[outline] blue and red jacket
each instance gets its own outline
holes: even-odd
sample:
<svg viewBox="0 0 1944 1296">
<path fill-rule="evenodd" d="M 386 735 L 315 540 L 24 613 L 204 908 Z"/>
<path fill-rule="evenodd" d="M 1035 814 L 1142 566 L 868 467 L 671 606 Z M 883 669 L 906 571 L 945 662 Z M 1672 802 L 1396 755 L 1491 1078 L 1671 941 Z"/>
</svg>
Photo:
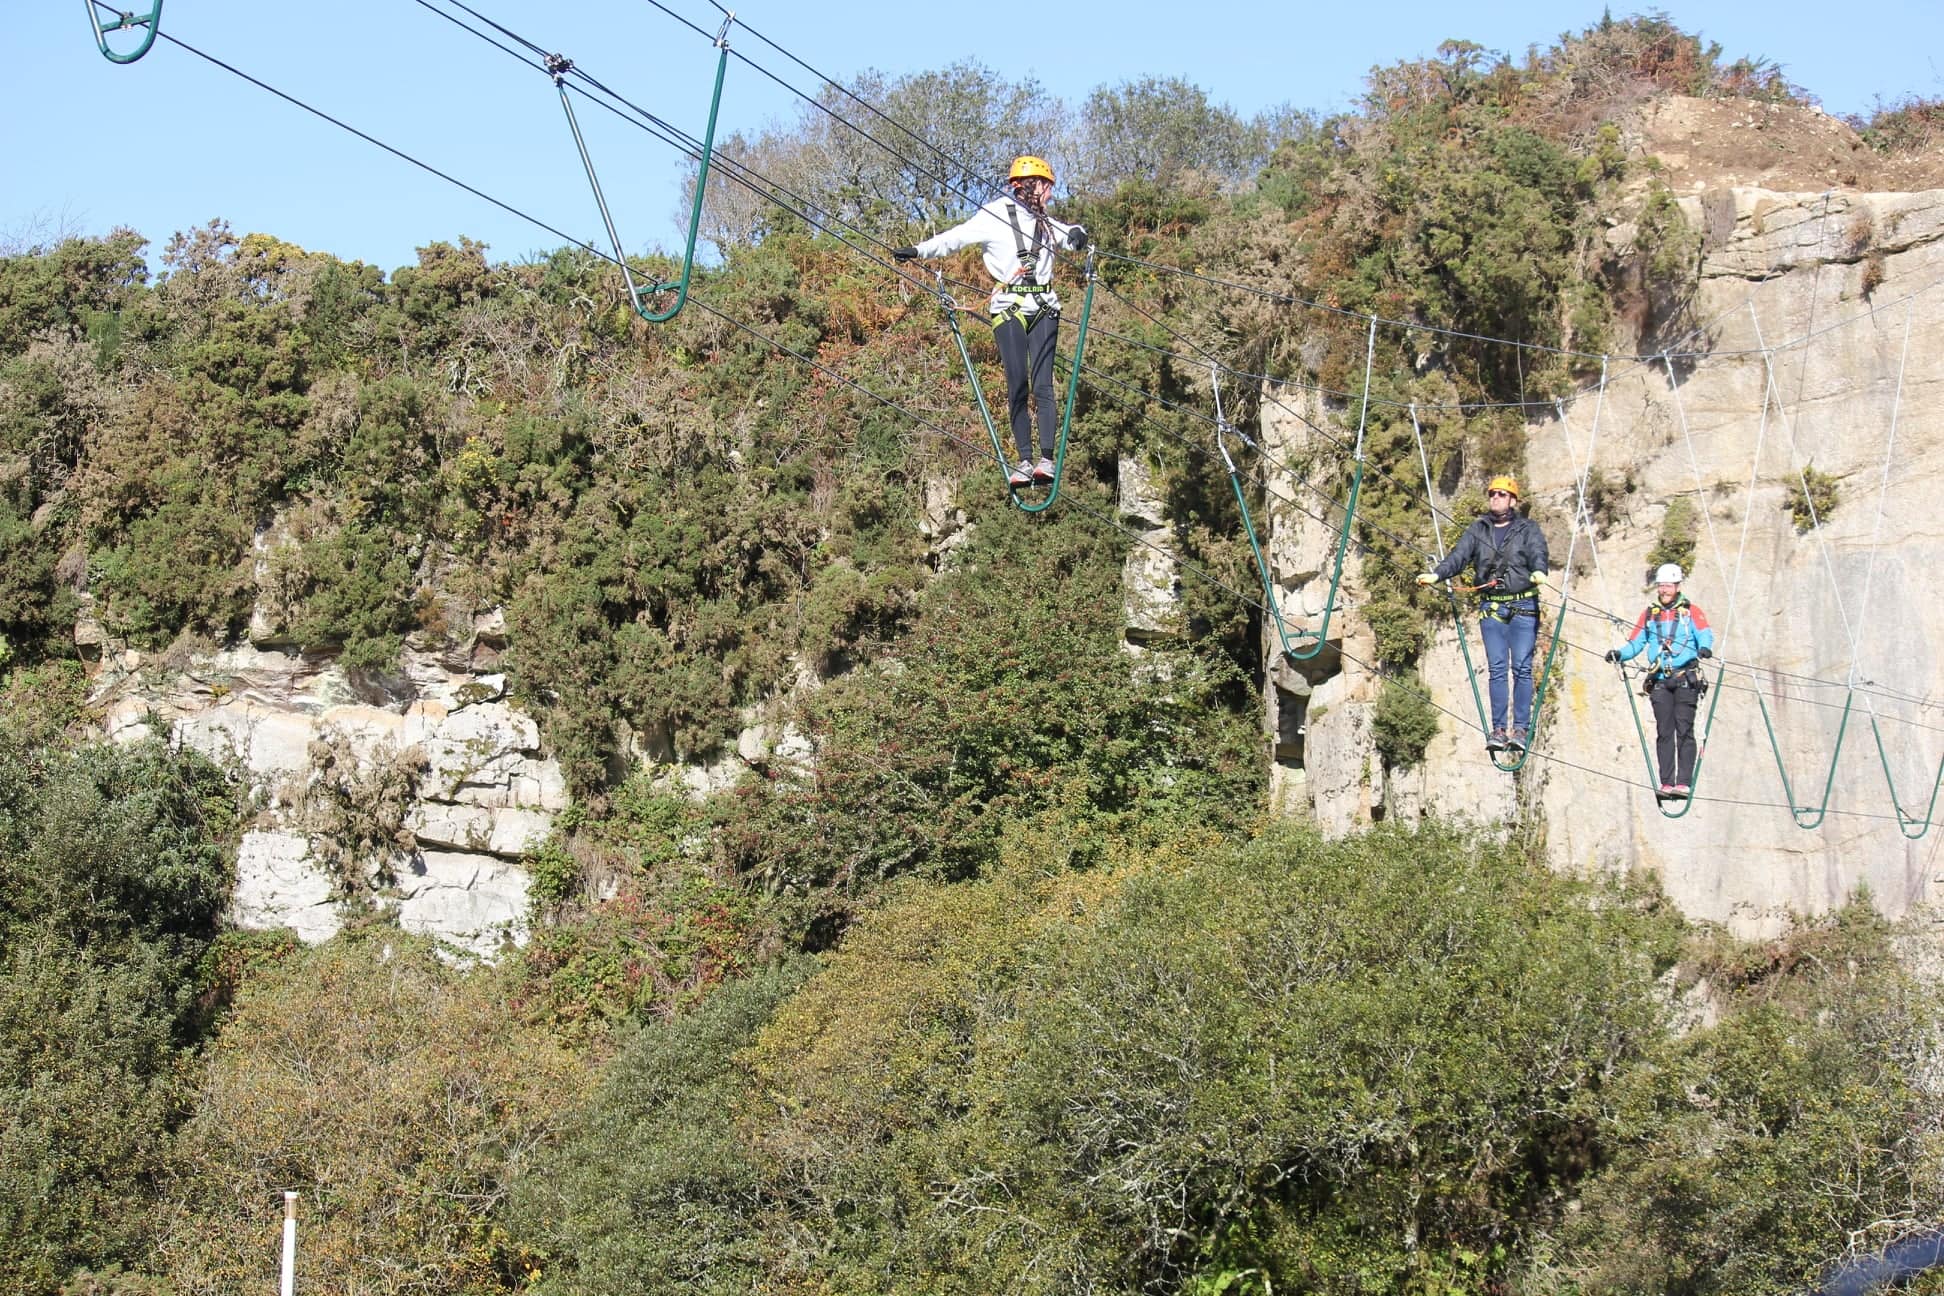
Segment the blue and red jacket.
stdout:
<svg viewBox="0 0 1944 1296">
<path fill-rule="evenodd" d="M 1650 603 L 1638 619 L 1628 642 L 1618 650 L 1620 661 L 1630 660 L 1644 652 L 1649 654 L 1655 674 L 1665 676 L 1676 672 L 1695 662 L 1700 649 L 1712 650 L 1714 638 L 1701 609 L 1681 594 L 1672 604 L 1663 605 L 1657 599 Z"/>
</svg>

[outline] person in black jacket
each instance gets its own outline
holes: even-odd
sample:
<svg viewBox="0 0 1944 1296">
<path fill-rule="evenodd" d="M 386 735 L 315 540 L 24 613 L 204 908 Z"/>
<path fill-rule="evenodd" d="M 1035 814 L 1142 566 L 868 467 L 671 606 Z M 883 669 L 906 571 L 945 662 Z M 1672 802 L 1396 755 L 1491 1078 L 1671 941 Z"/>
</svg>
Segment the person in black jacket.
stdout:
<svg viewBox="0 0 1944 1296">
<path fill-rule="evenodd" d="M 1419 586 L 1449 579 L 1467 566 L 1473 569 L 1482 600 L 1480 629 L 1488 661 L 1491 728 L 1487 741 L 1488 751 L 1524 750 L 1530 729 L 1533 692 L 1532 663 L 1537 640 L 1538 588 L 1548 583 L 1549 560 L 1545 537 L 1537 524 L 1517 512 L 1519 485 L 1513 477 L 1503 475 L 1493 478 L 1487 486 L 1488 512 L 1467 529 L 1456 546 L 1435 570 L 1416 577 Z M 1507 729 L 1508 673 L 1510 677 L 1511 727 Z"/>
</svg>

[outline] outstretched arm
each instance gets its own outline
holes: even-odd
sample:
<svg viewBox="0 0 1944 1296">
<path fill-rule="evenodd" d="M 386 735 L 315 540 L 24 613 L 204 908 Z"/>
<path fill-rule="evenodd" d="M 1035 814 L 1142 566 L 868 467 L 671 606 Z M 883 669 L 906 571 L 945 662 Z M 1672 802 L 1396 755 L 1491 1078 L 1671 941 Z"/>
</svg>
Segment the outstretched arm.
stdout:
<svg viewBox="0 0 1944 1296">
<path fill-rule="evenodd" d="M 1616 651 L 1613 660 L 1620 661 L 1630 660 L 1638 655 L 1645 648 L 1647 638 L 1646 631 L 1648 615 L 1644 609 L 1636 622 L 1627 642 Z"/>
</svg>

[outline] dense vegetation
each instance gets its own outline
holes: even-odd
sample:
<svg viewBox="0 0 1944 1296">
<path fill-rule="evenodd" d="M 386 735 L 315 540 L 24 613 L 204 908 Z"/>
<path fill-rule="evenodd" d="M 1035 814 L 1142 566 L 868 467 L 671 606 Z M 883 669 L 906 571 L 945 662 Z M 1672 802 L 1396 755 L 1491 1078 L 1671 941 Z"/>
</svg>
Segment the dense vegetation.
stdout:
<svg viewBox="0 0 1944 1296">
<path fill-rule="evenodd" d="M 135 235 L 72 238 L 0 261 L 0 1292 L 218 1293 L 270 1282 L 282 1187 L 304 1191 L 303 1289 L 371 1293 L 1356 1293 L 1763 1296 L 1799 1290 L 1828 1260 L 1944 1212 L 1939 996 L 1864 899 L 1754 946 L 1682 923 L 1648 886 L 1558 878 L 1501 836 L 1393 826 L 1344 843 L 1265 823 L 1249 549 L 1202 423 L 1206 369 L 1165 353 L 1206 345 L 1280 385 L 1227 393 L 1242 427 L 1272 398 L 1337 418 L 1365 393 L 1362 322 L 1277 301 L 1281 295 L 1546 346 L 1522 357 L 1451 335 L 1390 330 L 1371 367 L 1371 394 L 1479 410 L 1427 419 L 1434 470 L 1450 489 L 1520 466 L 1519 420 L 1490 404 L 1563 391 L 1588 353 L 1677 331 L 1696 242 L 1651 176 L 1629 171 L 1611 117 L 1653 92 L 1794 97 L 1780 77 L 1650 18 L 1605 22 L 1516 62 L 1457 41 L 1431 59 L 1378 70 L 1354 112 L 1241 119 L 1191 85 L 1151 79 L 1096 90 L 1079 111 L 972 64 L 866 86 L 975 183 L 1026 142 L 1067 141 L 1065 210 L 1118 252 L 1258 289 L 1253 296 L 1110 261 L 1064 510 L 1028 519 L 988 490 L 989 463 L 842 381 L 847 377 L 952 430 L 972 425 L 937 315 L 816 225 L 836 214 L 904 240 L 963 201 L 812 114 L 734 147 L 801 197 L 794 213 L 719 190 L 708 220 L 722 255 L 675 324 L 637 324 L 609 267 L 574 250 L 509 265 L 462 238 L 390 273 L 217 224 L 173 238 L 153 271 Z M 221 929 L 235 841 L 254 809 L 234 773 L 161 743 L 100 744 L 73 628 L 174 657 L 243 635 L 338 655 L 358 687 L 386 687 L 404 648 L 455 648 L 501 607 L 515 691 L 568 771 L 576 803 L 533 858 L 534 938 L 496 968 L 458 969 L 375 915 L 319 949 Z M 1387 686 L 1375 714 L 1382 760 L 1411 765 L 1437 723 L 1409 683 L 1427 622 L 1401 549 L 1424 538 L 1403 486 L 1373 473 L 1362 509 Z M 1180 635 L 1131 658 L 1122 640 L 1123 531 L 1110 522 L 1122 456 L 1148 461 L 1187 560 Z M 696 800 L 661 776 L 668 763 L 719 755 L 757 703 L 800 733 L 813 760 L 753 759 L 734 788 Z M 1879 148 L 1927 136 L 1935 105 L 1906 101 L 1872 125 Z M 1415 455 L 1409 420 L 1379 406 L 1368 431 L 1379 463 Z M 1348 465 L 1325 438 L 1308 467 L 1339 496 Z M 1669 511 L 1663 556 L 1692 552 L 1694 519 Z"/>
</svg>

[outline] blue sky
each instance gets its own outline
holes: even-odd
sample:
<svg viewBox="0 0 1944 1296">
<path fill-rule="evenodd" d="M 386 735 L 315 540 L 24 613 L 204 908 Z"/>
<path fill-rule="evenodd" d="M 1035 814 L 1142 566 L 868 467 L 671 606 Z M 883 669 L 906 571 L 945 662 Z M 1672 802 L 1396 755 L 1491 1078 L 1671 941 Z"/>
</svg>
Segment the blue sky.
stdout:
<svg viewBox="0 0 1944 1296">
<path fill-rule="evenodd" d="M 69 0 L 36 0 L 11 14 L 8 72 L 0 81 L 0 244 L 132 224 L 160 246 L 171 232 L 222 216 L 239 232 L 260 231 L 386 269 L 413 261 L 415 245 L 465 234 L 488 242 L 495 258 L 517 258 L 558 241 L 162 41 L 139 63 L 117 67 L 99 56 L 83 12 Z M 1452 37 L 1516 54 L 1598 20 L 1601 10 L 1515 0 L 1465 15 L 1449 4 L 1192 6 L 1136 0 L 1061 0 L 1019 8 L 1006 42 L 994 44 L 984 8 L 858 0 L 810 5 L 751 0 L 738 17 L 819 70 L 843 79 L 872 67 L 894 76 L 975 58 L 1010 79 L 1031 75 L 1076 106 L 1093 88 L 1150 75 L 1186 77 L 1245 116 L 1282 102 L 1326 112 L 1349 104 L 1371 66 L 1424 56 Z M 340 0 L 302 7 L 241 0 L 168 0 L 163 30 L 577 235 L 602 245 L 597 214 L 550 83 L 409 0 Z M 1771 58 L 1835 114 L 1867 110 L 1878 97 L 1944 93 L 1944 4 L 1911 2 L 1826 5 L 1708 1 L 1667 7 L 1671 19 L 1738 54 Z M 715 56 L 704 38 L 643 0 L 577 0 L 571 7 L 525 0 L 471 0 L 475 9 L 577 64 L 633 101 L 699 135 L 706 115 Z M 624 243 L 631 252 L 676 241 L 680 160 L 671 149 L 598 113 L 581 114 Z M 795 113 L 789 93 L 732 58 L 720 129 L 754 130 Z M 808 90 L 815 79 L 747 32 L 731 35 L 736 50 Z M 706 0 L 662 0 L 668 8 L 713 33 L 721 16 Z"/>
</svg>

